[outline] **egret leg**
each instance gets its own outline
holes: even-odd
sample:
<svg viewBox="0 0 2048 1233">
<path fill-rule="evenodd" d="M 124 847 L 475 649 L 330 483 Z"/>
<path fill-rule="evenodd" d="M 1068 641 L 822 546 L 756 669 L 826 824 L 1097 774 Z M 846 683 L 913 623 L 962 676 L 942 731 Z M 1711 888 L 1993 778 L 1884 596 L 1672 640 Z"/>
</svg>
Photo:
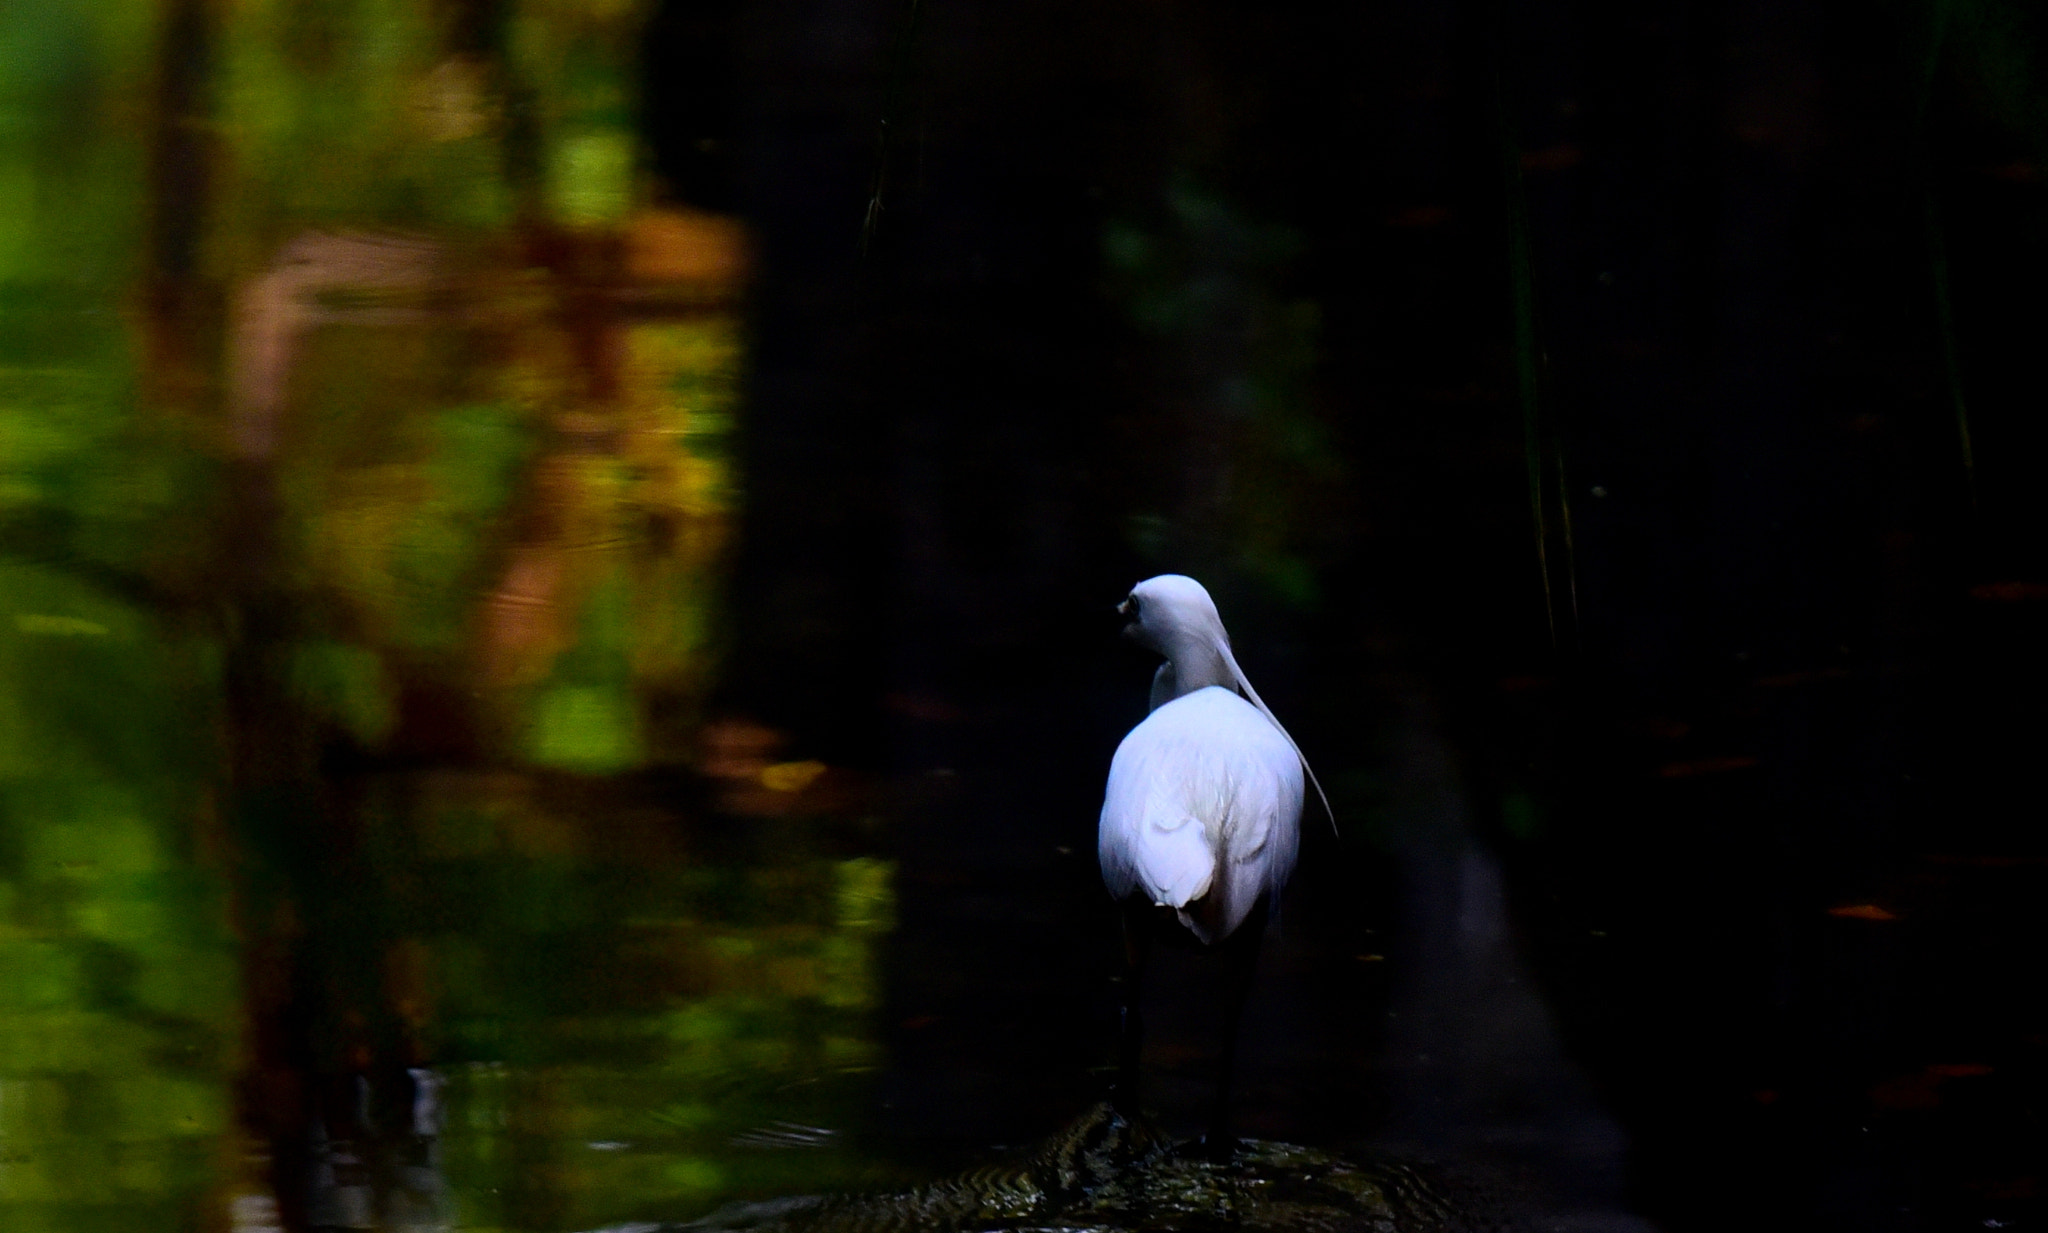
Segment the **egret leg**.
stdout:
<svg viewBox="0 0 2048 1233">
<path fill-rule="evenodd" d="M 1125 1117 L 1135 1120 L 1140 1116 L 1139 1099 L 1140 1058 L 1143 1034 L 1143 1023 L 1140 1001 L 1141 980 L 1151 947 L 1150 907 L 1139 896 L 1125 901 L 1121 915 L 1124 950 L 1124 963 L 1117 1077 L 1111 1103 Z"/>
<path fill-rule="evenodd" d="M 1215 1103 L 1203 1146 L 1207 1154 L 1217 1159 L 1226 1159 L 1235 1151 L 1236 1141 L 1230 1130 L 1230 1115 L 1241 1017 L 1249 996 L 1252 979 L 1269 913 L 1268 897 L 1262 895 L 1238 929 L 1216 947 L 1222 966 L 1219 1005 L 1222 1017 L 1222 1045 Z"/>
</svg>

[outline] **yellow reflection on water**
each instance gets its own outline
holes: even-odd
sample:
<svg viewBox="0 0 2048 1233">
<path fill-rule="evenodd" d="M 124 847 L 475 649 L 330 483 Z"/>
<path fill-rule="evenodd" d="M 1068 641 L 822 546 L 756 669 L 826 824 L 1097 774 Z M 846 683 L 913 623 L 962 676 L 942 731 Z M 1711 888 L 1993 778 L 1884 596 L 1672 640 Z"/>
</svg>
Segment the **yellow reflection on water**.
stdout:
<svg viewBox="0 0 2048 1233">
<path fill-rule="evenodd" d="M 0 9 L 0 1229 L 269 1228 L 290 1220 L 417 1228 L 556 1228 L 692 1213 L 724 1195 L 826 1187 L 864 1167 L 847 1141 L 875 1055 L 879 944 L 893 922 L 893 866 L 823 841 L 800 822 L 853 798 L 836 773 L 756 739 L 729 776 L 701 712 L 721 645 L 721 581 L 738 486 L 729 448 L 742 373 L 746 235 L 737 221 L 655 204 L 631 126 L 641 0 L 519 0 L 483 46 L 453 46 L 442 4 L 60 0 Z M 615 775 L 697 763 L 731 809 L 692 817 Z M 758 816 L 783 819 L 772 853 L 728 842 Z"/>
</svg>

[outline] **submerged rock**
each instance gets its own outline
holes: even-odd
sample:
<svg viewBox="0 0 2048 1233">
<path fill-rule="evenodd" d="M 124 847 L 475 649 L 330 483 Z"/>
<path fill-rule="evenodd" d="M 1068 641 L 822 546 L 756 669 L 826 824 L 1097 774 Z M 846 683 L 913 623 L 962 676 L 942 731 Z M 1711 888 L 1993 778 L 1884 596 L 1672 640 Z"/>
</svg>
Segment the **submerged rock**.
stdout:
<svg viewBox="0 0 2048 1233">
<path fill-rule="evenodd" d="M 1214 1161 L 1184 1147 L 1172 1148 L 1147 1124 L 1125 1118 L 1105 1102 L 1052 1136 L 1022 1163 L 976 1169 L 902 1193 L 802 1197 L 728 1206 L 689 1224 L 622 1226 L 604 1233 L 971 1233 L 1024 1230 L 1068 1233 L 1194 1233 L 1238 1229 L 1291 1233 L 1469 1233 L 1513 1227 L 1488 1211 L 1478 1192 L 1453 1194 L 1440 1179 L 1407 1164 L 1359 1159 L 1285 1143 L 1243 1139 L 1230 1159 Z"/>
</svg>

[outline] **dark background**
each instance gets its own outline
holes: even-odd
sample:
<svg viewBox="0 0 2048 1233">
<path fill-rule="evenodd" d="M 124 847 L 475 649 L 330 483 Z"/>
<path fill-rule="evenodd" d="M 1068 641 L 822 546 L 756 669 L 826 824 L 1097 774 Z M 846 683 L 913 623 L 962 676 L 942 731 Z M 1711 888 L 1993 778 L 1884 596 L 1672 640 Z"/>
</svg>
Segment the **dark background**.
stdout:
<svg viewBox="0 0 2048 1233">
<path fill-rule="evenodd" d="M 2038 801 L 2048 574 L 2040 384 L 2047 118 L 2034 10 L 1983 3 L 1573 5 L 670 0 L 646 41 L 646 126 L 676 199 L 747 216 L 760 244 L 733 651 L 723 705 L 794 732 L 800 752 L 882 770 L 902 787 L 903 925 L 893 971 L 893 1133 L 936 1140 L 1040 1133 L 1088 1096 L 1107 1047 L 1109 914 L 1090 857 L 1101 774 L 1118 736 L 1142 711 L 1148 664 L 1116 643 L 1109 606 L 1143 575 L 1194 572 L 1214 590 L 1249 671 L 1333 790 L 1343 841 L 1313 817 L 1271 981 L 1295 1020 L 1265 1030 L 1292 1077 L 1250 1102 L 1253 1131 L 1443 1147 L 1517 1116 L 1491 1089 L 1433 1105 L 1392 1060 L 1387 1016 L 1442 979 L 1426 921 L 1451 910 L 1425 852 L 1464 850 L 1504 877 L 1506 945 L 1532 973 L 1562 1052 L 1627 1139 L 1618 1202 L 1671 1229 L 2036 1227 L 2048 1019 L 2041 981 L 2048 858 Z M 1419 780 L 1449 785 L 1436 806 L 1406 807 Z"/>
</svg>

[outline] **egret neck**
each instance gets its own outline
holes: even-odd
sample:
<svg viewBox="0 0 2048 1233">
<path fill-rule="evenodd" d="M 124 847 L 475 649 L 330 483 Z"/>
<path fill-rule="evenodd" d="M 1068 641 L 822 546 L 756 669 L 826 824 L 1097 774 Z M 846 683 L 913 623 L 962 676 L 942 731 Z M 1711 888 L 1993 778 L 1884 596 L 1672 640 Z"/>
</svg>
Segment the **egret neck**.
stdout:
<svg viewBox="0 0 2048 1233">
<path fill-rule="evenodd" d="M 1337 833 L 1335 818 L 1324 790 L 1298 745 L 1249 682 L 1231 651 L 1229 638 L 1207 590 L 1192 579 L 1179 575 L 1162 575 L 1138 584 L 1117 610 L 1131 619 L 1125 633 L 1166 659 L 1154 675 L 1148 709 L 1155 710 L 1173 700 L 1212 685 L 1232 690 L 1248 700 L 1282 735 L 1295 752 L 1330 821 L 1333 833 Z"/>
<path fill-rule="evenodd" d="M 1227 651 L 1219 650 L 1223 636 L 1220 628 L 1212 638 L 1181 630 L 1164 645 L 1155 647 L 1166 659 L 1155 675 L 1151 699 L 1152 710 L 1174 699 L 1210 686 L 1218 686 L 1238 692 L 1241 674 L 1234 673 Z"/>
</svg>

